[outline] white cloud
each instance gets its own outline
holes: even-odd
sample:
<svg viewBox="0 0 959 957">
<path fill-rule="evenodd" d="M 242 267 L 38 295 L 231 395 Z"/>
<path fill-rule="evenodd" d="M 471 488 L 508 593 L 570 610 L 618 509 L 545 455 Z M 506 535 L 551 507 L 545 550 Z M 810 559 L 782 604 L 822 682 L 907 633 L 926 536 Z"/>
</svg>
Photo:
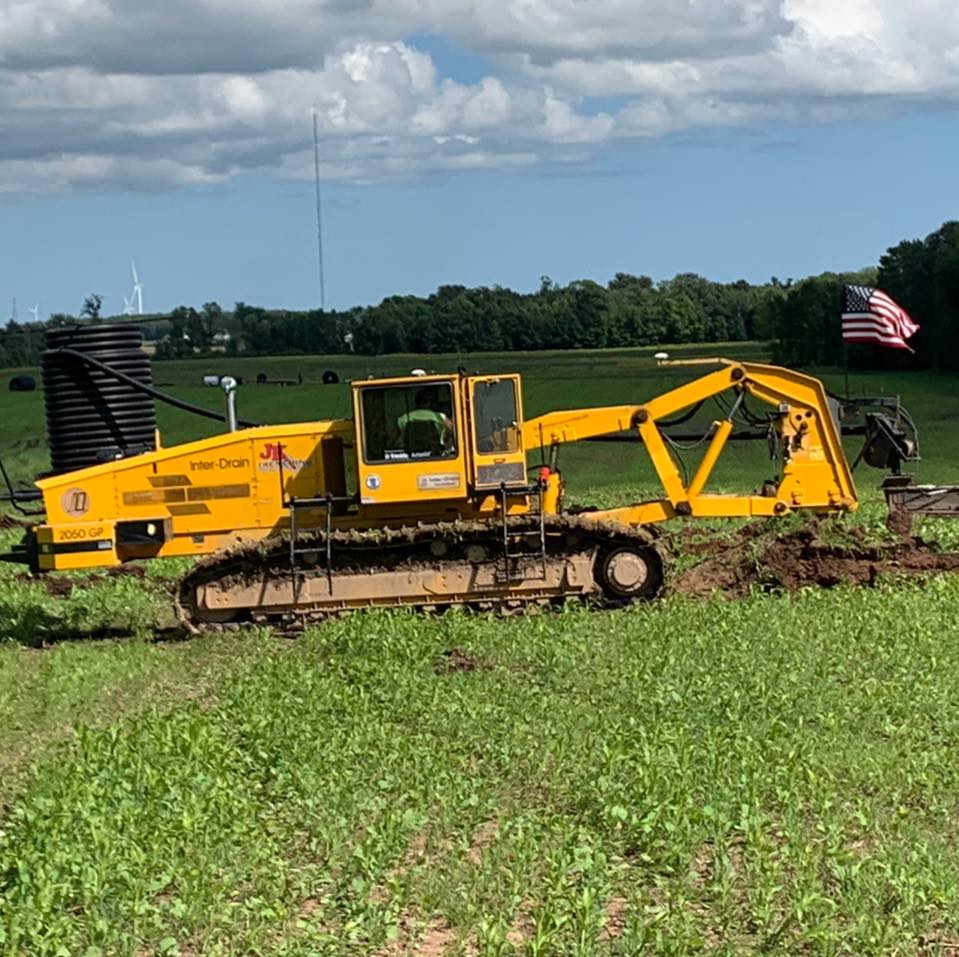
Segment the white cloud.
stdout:
<svg viewBox="0 0 959 957">
<path fill-rule="evenodd" d="M 323 142 L 324 176 L 363 181 L 449 170 L 580 160 L 610 141 L 709 127 L 800 121 L 830 122 L 887 99 L 892 103 L 959 100 L 959 18 L 950 0 L 691 0 L 165 0 L 0 0 L 0 191 L 17 192 L 93 187 L 164 188 L 223 182 L 248 170 L 267 170 L 281 177 L 310 175 L 309 110 L 316 103 Z M 487 59 L 490 74 L 467 84 L 441 75 L 432 58 L 408 38 L 431 33 Z"/>
<path fill-rule="evenodd" d="M 383 0 L 378 9 L 402 7 L 410 18 L 469 45 L 491 52 L 526 52 L 538 63 L 569 55 L 598 56 L 619 53 L 659 59 L 703 51 L 715 53 L 761 42 L 787 25 L 779 12 L 780 0 L 396 0 Z"/>
</svg>

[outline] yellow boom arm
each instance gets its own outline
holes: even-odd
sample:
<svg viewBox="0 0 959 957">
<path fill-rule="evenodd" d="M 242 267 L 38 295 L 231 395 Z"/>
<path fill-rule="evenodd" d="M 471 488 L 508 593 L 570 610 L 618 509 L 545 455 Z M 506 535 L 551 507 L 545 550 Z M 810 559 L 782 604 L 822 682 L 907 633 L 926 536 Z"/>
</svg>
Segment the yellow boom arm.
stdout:
<svg viewBox="0 0 959 957">
<path fill-rule="evenodd" d="M 822 383 L 812 377 L 778 367 L 713 358 L 676 364 L 721 364 L 717 370 L 641 404 L 555 412 L 528 421 L 523 428 L 526 449 L 576 441 L 633 429 L 646 448 L 665 494 L 659 499 L 591 514 L 629 524 L 644 524 L 682 515 L 705 517 L 761 516 L 780 515 L 797 508 L 818 512 L 852 511 L 858 504 L 854 485 Z M 686 485 L 669 450 L 659 423 L 697 403 L 729 391 L 735 404 L 750 395 L 775 409 L 770 423 L 777 435 L 784 460 L 777 487 L 764 489 L 764 494 L 728 495 L 704 493 L 705 486 L 733 430 L 732 416 L 713 423 L 712 436 L 695 474 Z"/>
</svg>

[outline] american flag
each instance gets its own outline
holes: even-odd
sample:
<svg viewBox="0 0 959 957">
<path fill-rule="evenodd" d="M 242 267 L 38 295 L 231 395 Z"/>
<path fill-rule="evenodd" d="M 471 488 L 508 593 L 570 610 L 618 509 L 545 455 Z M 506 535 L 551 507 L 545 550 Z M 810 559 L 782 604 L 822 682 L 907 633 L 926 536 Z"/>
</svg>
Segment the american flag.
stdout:
<svg viewBox="0 0 959 957">
<path fill-rule="evenodd" d="M 872 287 L 843 283 L 842 330 L 843 340 L 847 342 L 875 342 L 885 346 L 913 351 L 905 341 L 921 328 L 911 318 L 905 310 L 883 291 Z"/>
</svg>

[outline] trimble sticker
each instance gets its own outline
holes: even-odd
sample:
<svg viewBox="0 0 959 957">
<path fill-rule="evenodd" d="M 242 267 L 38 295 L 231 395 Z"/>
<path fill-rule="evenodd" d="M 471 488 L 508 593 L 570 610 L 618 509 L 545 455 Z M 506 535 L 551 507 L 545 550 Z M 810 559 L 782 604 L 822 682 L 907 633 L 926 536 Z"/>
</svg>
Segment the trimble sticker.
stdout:
<svg viewBox="0 0 959 957">
<path fill-rule="evenodd" d="M 65 514 L 73 518 L 79 518 L 85 515 L 89 510 L 90 504 L 89 495 L 85 490 L 78 488 L 70 488 L 61 495 L 61 506 Z"/>
<path fill-rule="evenodd" d="M 434 474 L 419 475 L 417 478 L 417 486 L 419 490 L 445 490 L 458 489 L 460 486 L 460 475 L 456 473 L 438 473 Z"/>
</svg>

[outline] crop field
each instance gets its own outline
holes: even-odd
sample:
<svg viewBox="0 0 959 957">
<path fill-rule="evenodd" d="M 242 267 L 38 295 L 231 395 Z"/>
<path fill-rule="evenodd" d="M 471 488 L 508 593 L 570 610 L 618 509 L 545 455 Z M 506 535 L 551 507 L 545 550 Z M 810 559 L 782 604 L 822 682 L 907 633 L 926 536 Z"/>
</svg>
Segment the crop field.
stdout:
<svg viewBox="0 0 959 957">
<path fill-rule="evenodd" d="M 270 955 L 575 955 L 696 954 L 951 955 L 959 948 L 959 574 L 919 574 L 950 567 L 959 544 L 959 522 L 920 521 L 917 542 L 900 543 L 883 527 L 878 472 L 856 472 L 863 507 L 856 516 L 808 525 L 794 516 L 753 533 L 719 523 L 669 528 L 672 590 L 659 602 L 601 614 L 580 608 L 502 619 L 456 613 L 429 617 L 382 611 L 331 621 L 292 641 L 260 629 L 186 639 L 173 628 L 169 589 L 183 564 L 165 560 L 122 574 L 59 575 L 38 582 L 0 564 L 0 956 Z M 204 372 L 241 374 L 240 414 L 264 422 L 348 415 L 348 387 L 319 385 L 324 368 L 349 377 L 421 367 L 524 372 L 528 416 L 554 408 L 641 401 L 691 376 L 690 370 L 658 369 L 644 349 L 614 352 L 432 357 L 221 359 L 156 364 L 154 379 L 179 396 L 219 409 L 221 396 L 198 384 Z M 930 375 L 850 375 L 853 392 L 899 394 L 920 425 L 924 460 L 915 471 L 925 481 L 959 482 L 959 390 L 955 379 Z M 655 491 L 641 447 L 591 444 L 561 454 L 571 499 L 603 505 L 638 499 Z M 26 479 L 46 466 L 41 393 L 11 395 L 0 372 L 0 453 L 12 475 Z M 782 564 L 804 535 L 841 563 L 863 544 L 891 558 L 878 578 L 864 566 L 861 585 L 791 588 Z M 720 488 L 752 490 L 768 465 L 764 443 L 735 446 L 716 473 Z M 165 445 L 207 433 L 214 424 L 161 410 Z M 303 385 L 255 386 L 260 371 Z M 734 357 L 761 359 L 760 346 L 738 347 Z M 841 372 L 812 370 L 840 391 Z M 0 530 L 0 551 L 21 532 Z"/>
</svg>

